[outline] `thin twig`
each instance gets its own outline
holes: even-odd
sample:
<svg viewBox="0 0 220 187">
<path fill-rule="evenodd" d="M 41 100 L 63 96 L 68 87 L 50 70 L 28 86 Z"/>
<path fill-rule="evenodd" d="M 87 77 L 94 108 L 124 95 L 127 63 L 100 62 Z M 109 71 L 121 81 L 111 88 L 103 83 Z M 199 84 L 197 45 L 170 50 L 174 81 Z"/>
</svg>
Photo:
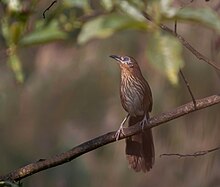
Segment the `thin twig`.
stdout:
<svg viewBox="0 0 220 187">
<path fill-rule="evenodd" d="M 196 109 L 196 103 L 195 98 L 193 94 L 189 84 L 181 69 L 180 70 L 180 74 L 185 83 L 190 94 L 192 98 L 193 104 L 194 102 L 194 106 Z M 174 31 L 176 35 L 177 33 L 177 20 L 175 20 Z"/>
<path fill-rule="evenodd" d="M 47 159 L 42 159 L 36 162 L 29 164 L 18 169 L 14 170 L 6 175 L 0 176 L 0 181 L 3 180 L 18 181 L 22 179 L 46 169 L 50 168 L 69 162 L 74 159 L 84 154 L 96 149 L 105 145 L 116 141 L 115 136 L 115 131 L 103 135 L 81 144 L 75 147 L 68 151 L 51 157 Z M 213 95 L 196 101 L 197 103 L 197 107 L 195 110 L 193 103 L 191 102 L 174 109 L 173 110 L 150 118 L 147 125 L 144 126 L 144 129 L 152 128 L 158 126 L 192 112 L 220 103 L 220 94 L 216 94 L 218 95 Z M 143 127 L 139 124 L 140 125 L 135 125 L 124 129 L 124 134 L 120 135 L 119 139 L 123 139 L 143 131 Z"/>
<path fill-rule="evenodd" d="M 43 15 L 44 20 L 46 17 L 45 15 L 46 11 L 47 11 L 58 1 L 56 0 L 52 2 L 48 8 L 44 10 Z"/>
<path fill-rule="evenodd" d="M 158 26 L 163 30 L 174 36 L 178 38 L 181 43 L 192 53 L 200 60 L 201 60 L 207 63 L 219 71 L 220 71 L 220 67 L 218 67 L 214 61 L 212 61 L 203 55 L 194 48 L 188 43 L 190 42 L 188 42 L 180 35 L 174 32 L 174 31 L 163 24 L 159 24 Z M 145 12 L 143 12 L 143 16 L 148 20 L 156 24 L 151 16 Z"/>
<path fill-rule="evenodd" d="M 172 153 L 161 154 L 160 157 L 167 156 L 176 156 L 180 158 L 187 157 L 196 157 L 205 155 L 209 153 L 211 153 L 215 151 L 220 150 L 220 147 L 218 147 L 211 149 L 202 151 L 198 151 L 194 153 L 190 154 L 186 154 Z"/>
<path fill-rule="evenodd" d="M 191 95 L 194 106 L 196 109 L 196 101 L 190 88 L 189 84 L 184 75 L 181 69 L 180 70 L 180 74 L 185 83 L 190 94 Z"/>
</svg>

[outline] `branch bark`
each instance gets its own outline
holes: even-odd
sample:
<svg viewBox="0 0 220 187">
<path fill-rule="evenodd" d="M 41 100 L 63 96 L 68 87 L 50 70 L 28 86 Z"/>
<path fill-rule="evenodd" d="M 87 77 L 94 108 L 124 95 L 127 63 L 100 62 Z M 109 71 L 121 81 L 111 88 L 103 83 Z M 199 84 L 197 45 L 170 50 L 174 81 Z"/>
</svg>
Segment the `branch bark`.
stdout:
<svg viewBox="0 0 220 187">
<path fill-rule="evenodd" d="M 77 146 L 68 151 L 51 157 L 47 159 L 42 159 L 17 169 L 5 175 L 0 176 L 0 181 L 3 180 L 18 181 L 22 179 L 46 169 L 54 167 L 68 162 L 84 154 L 96 149 L 105 145 L 116 141 L 115 136 L 115 131 L 100 136 Z M 213 95 L 202 99 L 196 100 L 196 109 L 194 106 L 193 102 L 188 103 L 170 111 L 150 118 L 148 124 L 143 129 L 152 128 L 158 126 L 187 114 L 220 103 L 220 94 L 216 94 L 218 95 Z M 135 125 L 128 128 L 124 129 L 124 135 L 121 135 L 119 139 L 123 139 L 130 136 L 141 132 L 143 127 L 139 125 Z"/>
</svg>

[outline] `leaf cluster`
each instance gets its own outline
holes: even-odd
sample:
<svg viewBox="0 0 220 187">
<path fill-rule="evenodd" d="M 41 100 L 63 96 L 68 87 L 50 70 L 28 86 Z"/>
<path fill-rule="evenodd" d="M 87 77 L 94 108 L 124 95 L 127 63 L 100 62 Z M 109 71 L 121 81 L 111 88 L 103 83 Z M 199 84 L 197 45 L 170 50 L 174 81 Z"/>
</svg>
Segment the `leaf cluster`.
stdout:
<svg viewBox="0 0 220 187">
<path fill-rule="evenodd" d="M 175 7 L 172 0 L 158 0 L 154 1 L 132 0 L 103 0 L 97 1 L 81 0 L 63 0 L 52 5 L 45 14 L 45 19 L 43 19 L 43 11 L 48 7 L 43 7 L 41 12 L 35 10 L 38 3 L 37 1 L 28 2 L 19 0 L 12 1 L 2 1 L 4 9 L 3 18 L 1 22 L 1 33 L 7 47 L 8 62 L 9 66 L 13 71 L 18 82 L 23 82 L 25 78 L 22 66 L 22 62 L 19 56 L 19 49 L 36 45 L 50 43 L 59 40 L 69 41 L 82 46 L 93 39 L 105 39 L 112 36 L 118 32 L 130 30 L 137 30 L 144 32 L 150 36 L 146 50 L 146 54 L 150 63 L 166 76 L 170 81 L 174 85 L 178 83 L 178 72 L 184 65 L 184 61 L 182 57 L 182 47 L 177 38 L 166 33 L 161 30 L 158 25 L 161 23 L 174 23 L 174 21 L 189 23 L 195 23 L 207 27 L 220 33 L 220 21 L 219 17 L 214 11 L 209 8 L 203 8 Z M 150 16 L 154 18 L 154 23 L 147 21 L 142 12 L 147 12 Z"/>
</svg>

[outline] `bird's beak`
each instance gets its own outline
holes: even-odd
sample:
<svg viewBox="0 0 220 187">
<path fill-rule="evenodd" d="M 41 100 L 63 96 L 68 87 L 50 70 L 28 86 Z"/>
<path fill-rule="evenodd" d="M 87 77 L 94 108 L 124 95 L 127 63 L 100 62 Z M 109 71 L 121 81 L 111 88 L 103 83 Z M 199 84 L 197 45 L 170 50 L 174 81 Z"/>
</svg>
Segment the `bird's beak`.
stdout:
<svg viewBox="0 0 220 187">
<path fill-rule="evenodd" d="M 109 57 L 113 58 L 114 59 L 119 62 L 121 62 L 121 57 L 116 55 L 110 55 Z"/>
</svg>

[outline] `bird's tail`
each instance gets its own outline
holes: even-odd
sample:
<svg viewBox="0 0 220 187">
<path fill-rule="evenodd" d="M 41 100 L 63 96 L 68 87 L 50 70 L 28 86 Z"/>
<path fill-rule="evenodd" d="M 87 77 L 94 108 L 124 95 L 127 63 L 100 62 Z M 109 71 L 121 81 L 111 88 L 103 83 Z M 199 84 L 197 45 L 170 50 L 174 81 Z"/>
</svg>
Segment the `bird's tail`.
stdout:
<svg viewBox="0 0 220 187">
<path fill-rule="evenodd" d="M 152 133 L 151 129 L 148 129 L 143 132 L 139 134 L 133 136 L 126 139 L 126 153 L 127 159 L 131 168 L 135 170 L 137 172 L 142 171 L 144 172 L 149 171 L 152 167 L 154 163 L 155 157 L 154 146 Z M 128 125 L 130 126 L 134 125 L 143 120 L 143 116 L 140 116 L 136 117 L 130 117 L 129 120 Z M 149 116 L 146 117 L 149 118 Z"/>
</svg>

